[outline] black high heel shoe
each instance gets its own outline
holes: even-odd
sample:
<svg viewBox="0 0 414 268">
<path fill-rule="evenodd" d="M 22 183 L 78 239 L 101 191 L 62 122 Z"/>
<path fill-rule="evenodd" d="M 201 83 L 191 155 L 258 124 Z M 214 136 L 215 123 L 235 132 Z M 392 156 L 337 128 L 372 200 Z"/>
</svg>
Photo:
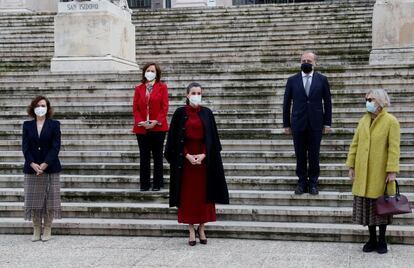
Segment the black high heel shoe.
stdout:
<svg viewBox="0 0 414 268">
<path fill-rule="evenodd" d="M 199 231 L 199 225 L 196 231 L 196 233 L 199 238 L 200 244 L 205 244 L 203 245 L 207 244 L 207 239 L 201 239 Z"/>
<path fill-rule="evenodd" d="M 196 239 L 192 241 L 190 239 L 188 242 L 189 246 L 195 246 L 196 244 Z M 196 234 L 195 232 L 195 236 L 196 238 Z M 194 231 L 196 232 L 195 228 Z"/>
</svg>

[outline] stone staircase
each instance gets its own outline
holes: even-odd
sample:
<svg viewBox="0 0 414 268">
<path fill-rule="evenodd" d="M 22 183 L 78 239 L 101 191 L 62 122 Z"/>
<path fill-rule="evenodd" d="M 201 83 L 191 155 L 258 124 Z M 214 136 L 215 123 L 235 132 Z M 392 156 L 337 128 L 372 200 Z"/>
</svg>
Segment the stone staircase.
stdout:
<svg viewBox="0 0 414 268">
<path fill-rule="evenodd" d="M 389 110 L 401 121 L 401 171 L 399 175 L 400 188 L 414 206 L 414 107 L 414 68 L 410 66 L 367 66 L 371 44 L 371 25 L 373 1 L 349 1 L 345 4 L 334 1 L 329 3 L 250 6 L 226 8 L 158 10 L 135 11 L 133 17 L 137 33 L 137 60 L 140 65 L 151 60 L 160 63 L 170 96 L 170 114 L 184 102 L 184 88 L 191 80 L 204 84 L 203 101 L 215 111 L 224 150 L 222 154 L 230 191 L 231 205 L 217 205 L 218 222 L 208 225 L 208 237 L 223 237 L 333 241 L 363 241 L 367 235 L 365 228 L 351 224 L 351 187 L 344 164 L 355 126 L 364 111 L 364 94 L 368 88 L 386 88 L 391 96 L 392 106 Z M 131 131 L 132 118 L 131 109 L 133 89 L 140 76 L 131 72 L 96 74 L 53 74 L 48 71 L 50 59 L 53 55 L 53 14 L 40 13 L 32 15 L 0 15 L 0 106 L 0 233 L 31 233 L 30 223 L 23 221 L 22 155 L 20 150 L 22 121 L 26 119 L 25 108 L 33 96 L 41 93 L 50 97 L 62 126 L 62 143 L 61 160 L 63 164 L 62 183 L 63 219 L 56 222 L 54 231 L 58 234 L 76 234 L 186 236 L 186 227 L 176 223 L 176 209 L 168 209 L 168 191 L 139 193 L 139 157 L 137 143 Z M 300 53 L 309 48 L 319 54 L 320 70 L 329 77 L 333 98 L 333 135 L 325 136 L 321 147 L 321 165 L 320 192 L 319 196 L 293 195 L 295 183 L 295 160 L 291 138 L 282 133 L 282 100 L 287 77 L 297 71 Z M 390 241 L 397 243 L 414 243 L 414 215 L 399 215 L 390 229 Z M 165 165 L 167 187 L 169 166 Z"/>
</svg>

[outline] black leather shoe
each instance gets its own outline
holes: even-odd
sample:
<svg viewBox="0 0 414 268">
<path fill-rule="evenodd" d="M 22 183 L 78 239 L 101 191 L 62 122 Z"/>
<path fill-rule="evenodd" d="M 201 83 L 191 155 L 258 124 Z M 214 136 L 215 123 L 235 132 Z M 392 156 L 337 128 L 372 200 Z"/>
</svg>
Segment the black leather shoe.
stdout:
<svg viewBox="0 0 414 268">
<path fill-rule="evenodd" d="M 309 190 L 309 194 L 314 195 L 318 195 L 319 191 L 318 193 L 317 187 L 311 187 Z"/>
<path fill-rule="evenodd" d="M 388 252 L 387 245 L 388 244 L 384 241 L 379 241 L 378 244 L 377 248 L 377 252 L 380 254 L 384 254 Z"/>
<path fill-rule="evenodd" d="M 192 241 L 188 241 L 189 246 L 195 246 L 196 244 L 196 240 Z"/>
<path fill-rule="evenodd" d="M 160 188 L 158 187 L 154 187 L 153 186 L 152 191 L 160 191 Z"/>
<path fill-rule="evenodd" d="M 369 241 L 363 246 L 363 252 L 372 252 L 376 250 L 377 250 L 378 246 L 377 242 L 373 242 Z"/>
<path fill-rule="evenodd" d="M 144 192 L 145 191 L 149 191 L 149 188 L 142 188 L 139 190 Z"/>
<path fill-rule="evenodd" d="M 301 195 L 305 192 L 304 187 L 303 187 L 299 185 L 297 185 L 295 191 L 293 192 L 297 195 Z"/>
</svg>

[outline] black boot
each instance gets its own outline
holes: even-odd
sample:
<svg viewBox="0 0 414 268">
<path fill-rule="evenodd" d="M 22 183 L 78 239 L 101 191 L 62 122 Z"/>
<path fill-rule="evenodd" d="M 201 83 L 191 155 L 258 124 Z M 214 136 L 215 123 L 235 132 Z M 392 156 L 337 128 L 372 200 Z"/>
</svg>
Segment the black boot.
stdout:
<svg viewBox="0 0 414 268">
<path fill-rule="evenodd" d="M 377 252 L 380 254 L 384 254 L 387 253 L 388 249 L 387 250 L 387 245 L 385 236 L 386 230 L 387 225 L 383 224 L 385 225 L 379 225 L 379 236 Z"/>
<path fill-rule="evenodd" d="M 368 226 L 370 236 L 368 241 L 363 247 L 363 252 L 371 252 L 377 250 L 378 245 L 377 241 L 376 230 L 376 226 L 374 225 L 372 226 Z"/>
</svg>

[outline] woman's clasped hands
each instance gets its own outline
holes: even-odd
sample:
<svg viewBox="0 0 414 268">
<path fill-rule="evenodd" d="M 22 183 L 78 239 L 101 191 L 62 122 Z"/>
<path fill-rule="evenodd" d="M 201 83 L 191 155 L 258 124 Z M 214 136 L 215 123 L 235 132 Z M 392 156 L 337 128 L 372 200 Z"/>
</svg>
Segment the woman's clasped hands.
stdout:
<svg viewBox="0 0 414 268">
<path fill-rule="evenodd" d="M 150 129 L 153 129 L 158 123 L 158 121 L 156 120 L 150 120 L 146 121 L 142 121 L 138 123 L 138 127 L 139 126 L 143 127 L 148 130 Z"/>
<path fill-rule="evenodd" d="M 37 176 L 42 175 L 48 166 L 48 165 L 49 164 L 45 163 L 40 164 L 40 165 L 33 162 L 30 165 L 36 173 Z"/>
<path fill-rule="evenodd" d="M 195 155 L 186 154 L 186 157 L 189 162 L 193 165 L 200 165 L 206 156 L 204 153 L 203 154 L 199 154 Z"/>
</svg>

